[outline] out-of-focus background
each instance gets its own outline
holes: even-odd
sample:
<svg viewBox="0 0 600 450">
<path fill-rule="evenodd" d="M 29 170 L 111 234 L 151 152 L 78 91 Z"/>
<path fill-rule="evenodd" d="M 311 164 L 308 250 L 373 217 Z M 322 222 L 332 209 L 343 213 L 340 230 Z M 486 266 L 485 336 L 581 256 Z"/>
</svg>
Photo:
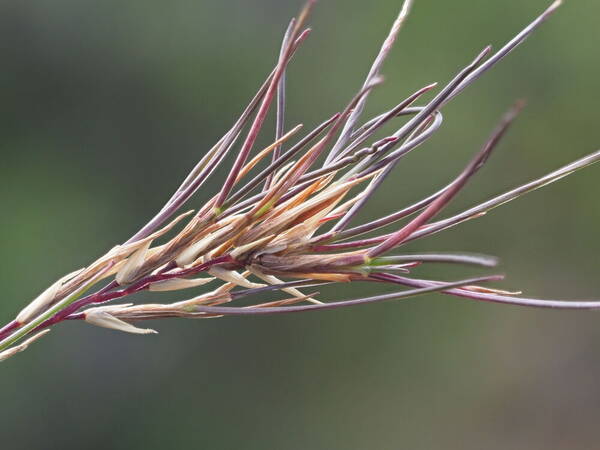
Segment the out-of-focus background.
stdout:
<svg viewBox="0 0 600 450">
<path fill-rule="evenodd" d="M 153 323 L 161 335 L 141 337 L 75 323 L 60 325 L 38 344 L 0 366 L 0 443 L 17 449 L 152 449 L 175 448 L 246 449 L 596 449 L 600 402 L 600 315 L 594 312 L 562 312 L 502 306 L 434 295 L 411 300 L 305 315 Z M 129 236 L 157 210 L 202 153 L 221 136 L 273 66 L 285 25 L 302 2 L 270 0 L 137 1 L 35 0 L 0 3 L 0 191 L 1 317 L 7 322 L 23 305 L 56 278 L 85 264 Z M 435 137 L 405 160 L 362 217 L 384 214 L 433 191 L 451 178 L 479 146 L 502 113 L 518 97 L 530 103 L 494 157 L 446 213 L 456 211 L 569 162 L 600 147 L 597 104 L 598 56 L 598 2 L 570 2 L 513 54 L 445 109 L 445 124 Z M 409 246 L 411 251 L 460 250 L 500 255 L 507 288 L 546 298 L 599 298 L 598 252 L 600 165 L 586 170 L 455 229 Z M 418 1 L 384 70 L 387 82 L 372 95 L 367 112 L 379 113 L 429 81 L 445 82 L 489 42 L 498 48 L 547 6 L 547 1 Z M 315 30 L 289 69 L 288 126 L 301 122 L 311 127 L 341 108 L 358 88 L 400 5 L 400 0 L 332 0 L 319 3 L 312 23 Z M 330 298 L 351 297 L 380 288 L 360 286 L 329 291 Z M 436 269 L 435 275 L 449 279 L 480 272 Z M 190 205 L 194 207 L 215 190 L 217 180 Z"/>
</svg>

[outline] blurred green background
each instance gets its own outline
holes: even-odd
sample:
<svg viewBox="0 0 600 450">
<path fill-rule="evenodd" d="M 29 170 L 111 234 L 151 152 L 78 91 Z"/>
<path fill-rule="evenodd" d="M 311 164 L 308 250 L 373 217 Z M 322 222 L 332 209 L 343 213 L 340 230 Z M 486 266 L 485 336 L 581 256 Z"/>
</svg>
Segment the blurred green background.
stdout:
<svg viewBox="0 0 600 450">
<path fill-rule="evenodd" d="M 412 300 L 304 315 L 153 323 L 161 335 L 140 338 L 73 322 L 56 327 L 48 337 L 0 367 L 0 440 L 8 449 L 162 449 L 167 448 L 248 449 L 596 449 L 600 409 L 600 316 L 593 312 L 557 312 L 477 303 L 450 297 L 430 296 Z M 157 210 L 202 153 L 223 134 L 274 64 L 283 28 L 302 2 L 270 0 L 137 1 L 33 0 L 0 3 L 0 142 L 2 293 L 0 316 L 7 322 L 22 305 L 63 274 L 81 266 L 128 237 Z M 581 1 L 568 3 L 524 45 L 445 109 L 445 125 L 431 141 L 406 158 L 362 217 L 385 214 L 421 197 L 449 180 L 481 144 L 501 114 L 518 97 L 530 103 L 496 155 L 446 213 L 451 213 L 555 168 L 598 148 L 600 141 L 597 106 L 599 2 Z M 478 251 L 501 256 L 506 288 L 548 298 L 598 298 L 599 206 L 600 168 L 595 166 L 462 226 L 410 245 L 409 251 Z M 385 69 L 386 83 L 371 96 L 369 113 L 381 112 L 429 81 L 445 82 L 488 42 L 498 48 L 546 7 L 547 1 L 418 0 Z M 314 32 L 293 63 L 289 75 L 289 125 L 302 122 L 310 127 L 342 108 L 359 86 L 400 5 L 400 0 L 322 0 L 313 19 Z M 380 288 L 362 285 L 327 291 L 330 298 L 357 296 Z M 453 279 L 473 271 L 437 270 L 434 274 Z M 215 190 L 216 181 L 194 200 L 195 206 Z"/>
</svg>

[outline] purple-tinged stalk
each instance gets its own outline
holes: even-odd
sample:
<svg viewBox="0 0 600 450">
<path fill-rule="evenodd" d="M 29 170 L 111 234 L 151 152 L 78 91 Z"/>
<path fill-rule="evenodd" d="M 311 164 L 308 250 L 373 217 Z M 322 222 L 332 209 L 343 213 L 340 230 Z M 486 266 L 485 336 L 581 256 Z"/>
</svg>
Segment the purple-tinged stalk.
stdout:
<svg viewBox="0 0 600 450">
<path fill-rule="evenodd" d="M 504 118 L 480 151 L 467 166 L 461 174 L 452 182 L 451 187 L 438 197 L 421 213 L 404 227 L 397 232 L 393 234 L 378 246 L 371 249 L 367 253 L 370 258 L 374 258 L 396 247 L 409 237 L 412 233 L 425 224 L 432 218 L 440 212 L 465 185 L 474 174 L 483 166 L 498 143 L 523 106 L 520 101 Z"/>
<path fill-rule="evenodd" d="M 339 114 L 336 114 L 318 126 L 295 145 L 282 155 L 281 155 L 266 168 L 243 187 L 228 199 L 224 206 L 236 203 L 244 197 L 261 183 L 271 176 L 308 145 L 334 122 L 338 119 Z"/>
<path fill-rule="evenodd" d="M 332 309 L 336 309 L 342 307 L 354 306 L 391 300 L 395 300 L 413 297 L 424 294 L 437 292 L 459 287 L 471 285 L 477 283 L 502 280 L 503 276 L 497 275 L 467 279 L 454 282 L 448 282 L 425 286 L 415 289 L 396 292 L 374 296 L 336 302 L 331 302 L 320 305 L 306 305 L 290 307 L 272 307 L 250 308 L 228 307 L 216 307 L 199 305 L 195 309 L 197 313 L 227 315 L 248 315 L 277 314 Z"/>
<path fill-rule="evenodd" d="M 569 301 L 522 298 L 519 294 L 479 285 L 503 278 L 496 275 L 449 282 L 411 278 L 413 267 L 440 264 L 493 267 L 497 260 L 489 256 L 459 253 L 388 254 L 408 242 L 436 233 L 484 214 L 494 208 L 600 160 L 599 151 L 451 217 L 434 220 L 486 162 L 522 106 L 518 103 L 505 117 L 476 156 L 453 181 L 427 197 L 386 216 L 348 228 L 351 221 L 375 193 L 402 158 L 428 140 L 442 126 L 441 108 L 524 41 L 561 3 L 555 2 L 504 47 L 488 57 L 491 48 L 487 47 L 424 105 L 412 105 L 437 85 L 431 84 L 412 94 L 387 111 L 358 125 L 370 91 L 381 82 L 381 69 L 413 2 L 406 0 L 360 89 L 343 110 L 300 138 L 300 125 L 285 132 L 286 73 L 291 59 L 309 33 L 304 27 L 315 2 L 310 0 L 297 18 L 292 19 L 285 33 L 276 66 L 229 131 L 205 154 L 157 215 L 125 243 L 117 246 L 88 266 L 63 277 L 49 287 L 0 330 L 0 361 L 22 351 L 56 325 L 66 320 L 84 320 L 90 324 L 136 334 L 155 333 L 153 329 L 136 327 L 133 322 L 161 318 L 205 318 L 232 315 L 276 314 L 331 309 L 405 298 L 436 292 L 477 300 L 525 306 L 570 309 L 600 309 L 600 301 Z M 315 289 L 341 283 L 364 283 L 405 286 L 403 291 L 327 303 Z M 211 189 L 206 181 L 234 150 L 237 155 L 225 181 L 199 209 L 172 218 L 199 188 Z M 114 300 L 128 299 L 132 294 L 195 290 L 206 285 L 212 288 L 175 303 L 113 304 Z M 258 152 L 253 150 L 274 101 L 276 105 L 274 142 Z M 287 294 L 284 298 L 266 302 L 257 299 L 242 307 L 228 306 L 229 302 L 260 297 L 269 292 Z M 414 216 L 397 230 L 382 235 L 350 240 Z M 406 119 L 403 125 L 379 139 L 373 138 L 394 120 Z M 186 218 L 187 222 L 180 230 L 177 225 Z M 271 161 L 258 171 L 260 162 Z"/>
<path fill-rule="evenodd" d="M 474 289 L 456 288 L 445 289 L 442 282 L 410 278 L 389 274 L 373 274 L 373 278 L 386 282 L 412 287 L 419 289 L 427 288 L 440 287 L 441 293 L 479 301 L 540 308 L 561 309 L 569 309 L 574 310 L 587 309 L 591 310 L 600 309 L 600 301 L 596 300 L 567 301 L 563 300 L 538 299 L 530 298 L 517 297 L 510 295 L 502 295 L 492 290 L 487 291 L 483 289 L 479 291 Z"/>
<path fill-rule="evenodd" d="M 482 62 L 491 51 L 491 46 L 487 46 L 476 56 L 474 60 L 457 74 L 440 92 L 436 97 L 432 100 L 416 115 L 393 135 L 401 140 L 406 138 L 419 127 L 431 114 L 435 113 L 442 104 L 446 102 L 457 88 Z M 388 174 L 398 162 L 400 158 L 408 153 L 407 149 L 400 148 L 380 160 L 360 174 L 364 174 L 385 168 Z M 367 160 L 358 165 L 354 171 L 360 171 L 372 161 Z M 388 145 L 383 151 L 391 149 L 392 145 Z"/>
<path fill-rule="evenodd" d="M 437 83 L 432 83 L 420 89 L 401 102 L 391 110 L 379 118 L 372 124 L 361 132 L 359 136 L 356 136 L 348 146 L 336 156 L 335 161 L 337 162 L 350 153 L 369 138 L 374 133 L 393 118 L 406 113 L 406 111 L 412 111 L 408 107 L 423 95 L 437 86 Z M 324 168 L 330 167 L 332 163 L 324 165 Z M 398 136 L 395 140 L 400 140 Z"/>
<path fill-rule="evenodd" d="M 277 105 L 275 131 L 275 140 L 280 139 L 283 134 L 285 124 L 286 80 L 286 70 L 284 68 L 277 87 Z M 280 59 L 284 57 L 284 53 L 287 47 L 294 29 L 295 23 L 295 19 L 291 20 L 285 33 L 281 48 L 279 57 Z M 278 145 L 273 152 L 272 161 L 275 162 L 279 159 L 281 151 L 281 145 Z M 272 179 L 272 174 L 270 174 L 265 183 L 265 191 L 270 187 Z"/>
<path fill-rule="evenodd" d="M 302 31 L 304 24 L 314 6 L 315 0 L 308 2 L 299 16 L 299 20 L 293 21 L 293 25 L 288 37 L 284 38 L 284 45 L 280 55 L 278 63 L 261 104 L 251 127 L 232 168 L 218 196 L 214 207 L 218 214 L 222 205 L 225 201 L 237 179 L 238 175 L 250 153 L 265 120 L 275 93 L 293 53 L 294 46 L 297 46 L 304 41 L 310 32 L 309 29 Z"/>
<path fill-rule="evenodd" d="M 384 41 L 382 46 L 370 69 L 362 88 L 363 90 L 379 77 L 381 69 L 388 55 L 391 50 L 400 30 L 408 15 L 412 4 L 412 0 L 405 0 L 398 16 L 394 22 L 387 37 Z M 346 121 L 338 139 L 329 153 L 325 161 L 325 165 L 331 163 L 338 155 L 347 143 L 364 109 L 368 97 L 368 93 L 360 99 Z"/>
</svg>

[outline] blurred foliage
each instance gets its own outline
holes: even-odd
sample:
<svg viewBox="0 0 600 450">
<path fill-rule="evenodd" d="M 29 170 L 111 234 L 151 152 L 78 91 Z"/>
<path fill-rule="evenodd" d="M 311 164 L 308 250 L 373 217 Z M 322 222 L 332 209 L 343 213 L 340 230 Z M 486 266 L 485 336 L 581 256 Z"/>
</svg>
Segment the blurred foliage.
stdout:
<svg viewBox="0 0 600 450">
<path fill-rule="evenodd" d="M 348 310 L 301 315 L 157 323 L 159 337 L 135 337 L 75 323 L 58 326 L 46 339 L 0 367 L 1 441 L 22 449 L 87 448 L 136 449 L 188 448 L 295 449 L 587 449 L 597 447 L 596 419 L 600 411 L 600 360 L 595 352 L 600 332 L 596 313 L 540 311 L 474 303 L 449 297 L 433 296 Z M 301 1 L 253 0 L 104 0 L 34 0 L 0 2 L 1 182 L 2 316 L 5 320 L 53 280 L 127 238 L 158 209 L 193 163 L 226 129 L 273 65 L 283 29 Z M 432 191 L 450 179 L 464 164 L 515 98 L 527 98 L 529 105 L 491 162 L 450 209 L 455 211 L 597 149 L 600 139 L 595 101 L 600 65 L 597 56 L 599 2 L 569 2 L 523 46 L 446 108 L 444 127 L 429 143 L 407 158 L 362 217 L 382 214 Z M 411 245 L 410 250 L 459 250 L 484 252 L 501 256 L 508 286 L 536 296 L 576 298 L 600 296 L 597 279 L 600 167 L 593 167 L 457 229 Z M 502 45 L 547 5 L 543 0 L 491 2 L 419 0 L 384 71 L 386 81 L 369 102 L 369 111 L 376 114 L 430 81 L 445 82 L 485 44 Z M 294 61 L 289 76 L 289 124 L 302 122 L 309 126 L 338 111 L 358 88 L 400 5 L 400 0 L 330 0 L 317 6 L 313 35 Z M 351 297 L 371 286 L 335 291 L 335 296 Z M 454 278 L 455 270 L 437 273 Z M 196 205 L 211 193 L 200 193 Z"/>
</svg>

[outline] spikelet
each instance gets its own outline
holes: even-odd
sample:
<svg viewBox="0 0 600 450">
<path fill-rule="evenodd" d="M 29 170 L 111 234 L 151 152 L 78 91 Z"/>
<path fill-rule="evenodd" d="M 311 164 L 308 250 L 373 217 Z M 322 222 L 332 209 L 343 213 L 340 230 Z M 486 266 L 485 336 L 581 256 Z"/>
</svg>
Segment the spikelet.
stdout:
<svg viewBox="0 0 600 450">
<path fill-rule="evenodd" d="M 64 283 L 77 276 L 84 269 L 80 269 L 67 275 L 56 282 L 43 292 L 19 313 L 16 318 L 17 322 L 22 324 L 26 323 L 36 315 L 47 309 L 52 304 L 55 302 Z"/>
<path fill-rule="evenodd" d="M 215 225 L 215 227 L 219 227 L 213 232 L 208 234 L 190 245 L 182 251 L 176 258 L 176 262 L 179 267 L 184 267 L 192 263 L 200 257 L 208 250 L 217 246 L 221 242 L 225 240 L 236 228 L 236 225 L 243 221 L 243 216 L 236 215 L 222 221 Z"/>
<path fill-rule="evenodd" d="M 148 251 L 152 242 L 151 240 L 147 240 L 128 258 L 126 262 L 116 275 L 115 279 L 119 285 L 124 285 L 129 283 L 134 280 L 139 270 L 145 262 Z"/>
<path fill-rule="evenodd" d="M 270 235 L 257 240 L 241 246 L 236 247 L 229 253 L 233 258 L 238 259 L 244 255 L 266 244 L 276 236 L 274 235 Z"/>
<path fill-rule="evenodd" d="M 272 285 L 282 284 L 283 281 L 272 275 L 265 274 L 261 272 L 259 268 L 255 266 L 250 266 L 249 271 L 257 277 L 268 283 Z M 322 302 L 310 297 L 308 297 L 301 292 L 295 288 L 281 288 L 282 291 L 290 294 L 303 301 L 305 300 L 311 303 L 316 304 L 322 304 Z"/>
<path fill-rule="evenodd" d="M 234 270 L 227 270 L 220 267 L 211 267 L 208 271 L 209 274 L 224 281 L 231 283 L 235 285 L 247 288 L 257 288 L 265 286 L 264 284 L 254 283 L 249 281 L 242 275 Z"/>
<path fill-rule="evenodd" d="M 129 323 L 122 321 L 111 314 L 119 311 L 120 309 L 132 305 L 127 303 L 127 305 L 90 308 L 84 312 L 85 321 L 93 325 L 134 334 L 157 334 L 156 330 L 139 328 Z"/>
<path fill-rule="evenodd" d="M 4 351 L 0 352 L 0 362 L 1 362 L 13 356 L 18 353 L 23 351 L 27 349 L 29 345 L 43 336 L 47 334 L 51 330 L 47 329 L 33 335 L 29 338 L 24 341 L 20 344 L 13 347 L 11 347 Z"/>
<path fill-rule="evenodd" d="M 201 286 L 211 282 L 216 278 L 197 278 L 193 279 L 175 278 L 166 280 L 153 283 L 149 284 L 149 290 L 157 292 L 168 291 L 172 291 L 191 288 Z"/>
</svg>

